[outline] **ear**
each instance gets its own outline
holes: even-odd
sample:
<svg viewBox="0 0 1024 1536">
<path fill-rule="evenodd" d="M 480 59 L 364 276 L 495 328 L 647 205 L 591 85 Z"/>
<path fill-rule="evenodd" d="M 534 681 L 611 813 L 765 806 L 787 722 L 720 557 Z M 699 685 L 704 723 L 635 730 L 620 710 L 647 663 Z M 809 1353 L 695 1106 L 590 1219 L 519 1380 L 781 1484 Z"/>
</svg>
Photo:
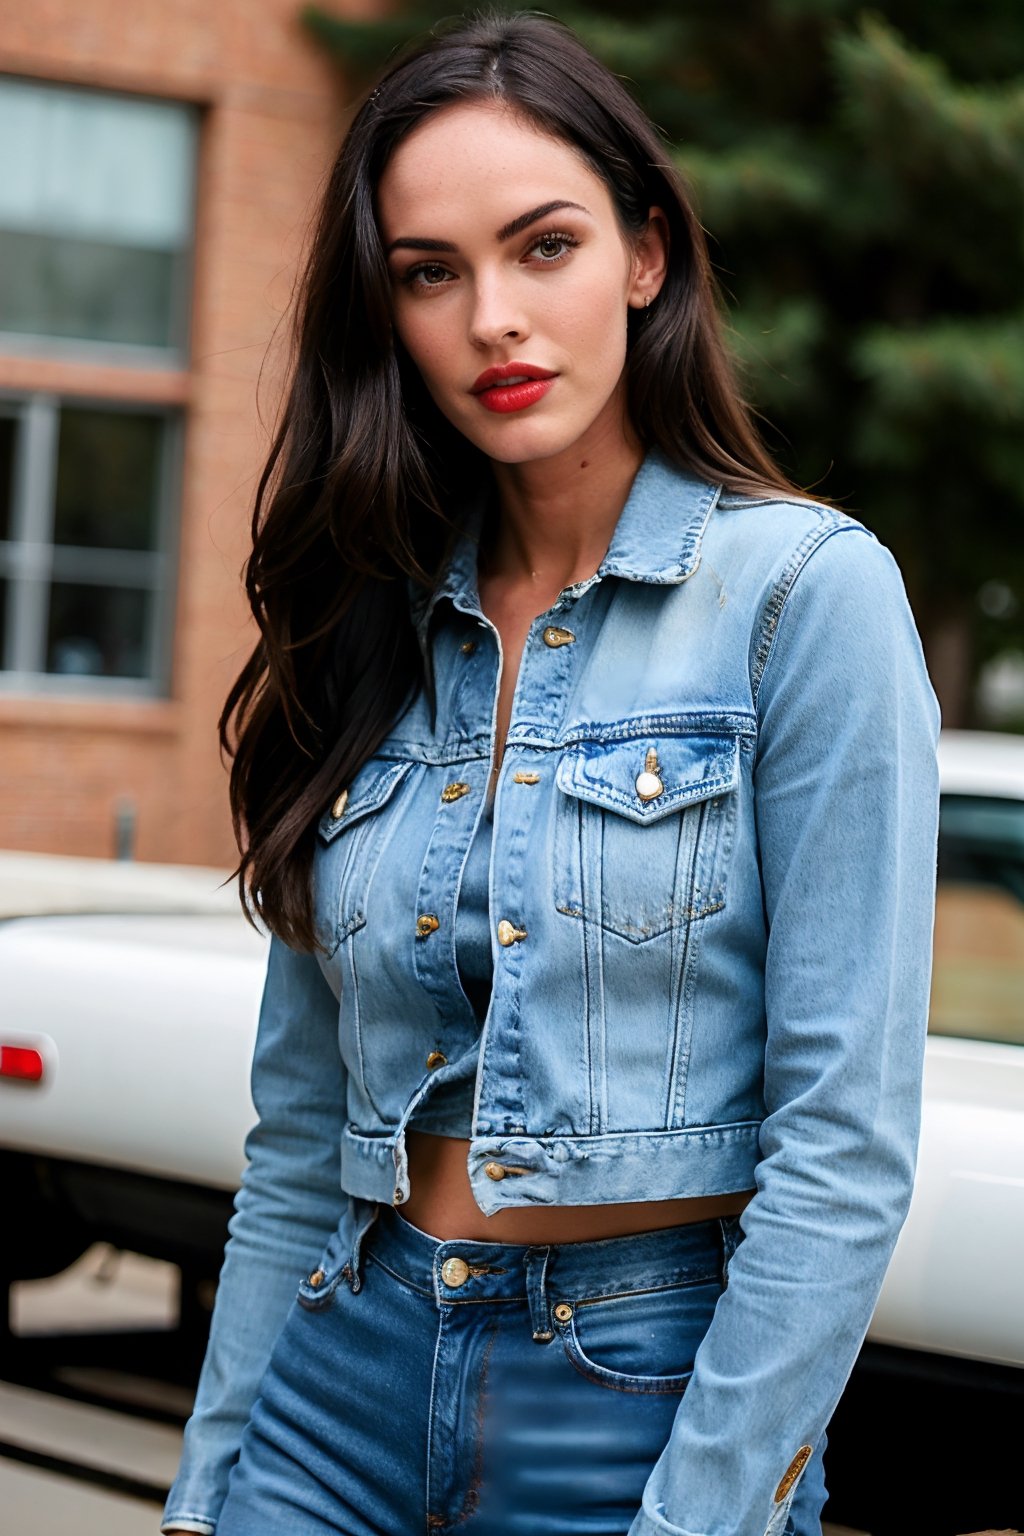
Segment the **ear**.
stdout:
<svg viewBox="0 0 1024 1536">
<path fill-rule="evenodd" d="M 670 237 L 668 221 L 661 207 L 654 206 L 649 210 L 648 225 L 636 242 L 634 249 L 631 280 L 628 292 L 628 305 L 634 308 L 645 308 L 645 301 L 652 302 L 656 297 L 664 281 L 667 270 Z"/>
</svg>

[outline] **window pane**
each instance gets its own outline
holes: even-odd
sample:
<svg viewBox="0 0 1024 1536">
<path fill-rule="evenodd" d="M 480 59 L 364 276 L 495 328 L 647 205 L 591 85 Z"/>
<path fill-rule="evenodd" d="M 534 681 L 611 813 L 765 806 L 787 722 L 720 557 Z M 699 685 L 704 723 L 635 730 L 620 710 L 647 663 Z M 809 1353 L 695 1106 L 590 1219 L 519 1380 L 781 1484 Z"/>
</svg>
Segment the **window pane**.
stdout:
<svg viewBox="0 0 1024 1536">
<path fill-rule="evenodd" d="M 944 798 L 940 823 L 939 866 L 930 1029 L 932 1033 L 1024 1044 L 1024 805 L 1016 801 L 953 796 Z"/>
<path fill-rule="evenodd" d="M 184 343 L 184 275 L 191 238 L 196 115 L 193 109 L 175 104 L 0 77 L 0 270 L 0 330 L 159 345 Z"/>
<path fill-rule="evenodd" d="M 47 672 L 65 675 L 141 678 L 148 675 L 149 666 L 147 639 L 153 594 L 135 589 L 55 582 L 51 589 L 46 666 Z"/>
<path fill-rule="evenodd" d="M 11 539 L 13 515 L 12 509 L 14 454 L 18 422 L 13 418 L 0 415 L 0 541 Z"/>
<path fill-rule="evenodd" d="M 129 249 L 114 244 L 66 238 L 59 240 L 35 233 L 0 229 L 0 270 L 4 274 L 0 292 L 0 331 L 169 348 L 179 343 L 181 326 L 177 299 L 187 262 L 184 254 Z"/>
<path fill-rule="evenodd" d="M 55 545 L 128 550 L 153 550 L 157 547 L 161 449 L 166 419 L 151 413 L 116 412 L 64 407 L 60 419 L 53 541 Z"/>
</svg>

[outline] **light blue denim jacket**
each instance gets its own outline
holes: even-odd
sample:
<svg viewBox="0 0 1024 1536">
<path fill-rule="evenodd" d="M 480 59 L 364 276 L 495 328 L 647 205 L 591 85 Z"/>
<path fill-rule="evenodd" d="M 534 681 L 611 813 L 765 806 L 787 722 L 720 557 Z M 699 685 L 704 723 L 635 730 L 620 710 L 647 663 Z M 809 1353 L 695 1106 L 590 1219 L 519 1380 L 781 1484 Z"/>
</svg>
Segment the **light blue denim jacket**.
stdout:
<svg viewBox="0 0 1024 1536">
<path fill-rule="evenodd" d="M 650 453 L 639 471 L 599 572 L 564 591 L 528 632 L 495 799 L 490 886 L 494 975 L 476 1075 L 468 1174 L 480 1209 L 663 1199 L 754 1189 L 723 1294 L 629 1536 L 775 1536 L 783 1531 L 806 1450 L 817 1445 L 857 1355 L 912 1188 L 929 983 L 937 818 L 937 708 L 895 561 L 858 521 L 813 503 L 725 494 Z M 421 693 L 319 825 L 313 877 L 320 956 L 299 956 L 273 940 L 251 1081 L 260 1122 L 250 1135 L 200 1388 L 164 1523 L 212 1532 L 256 1385 L 290 1302 L 359 1282 L 359 1241 L 379 1207 L 409 1195 L 404 1127 L 481 1035 L 455 973 L 454 920 L 463 863 L 484 801 L 492 752 L 500 645 L 476 594 L 475 513 L 435 593 L 414 593 L 413 614 L 436 689 L 436 717 Z"/>
</svg>

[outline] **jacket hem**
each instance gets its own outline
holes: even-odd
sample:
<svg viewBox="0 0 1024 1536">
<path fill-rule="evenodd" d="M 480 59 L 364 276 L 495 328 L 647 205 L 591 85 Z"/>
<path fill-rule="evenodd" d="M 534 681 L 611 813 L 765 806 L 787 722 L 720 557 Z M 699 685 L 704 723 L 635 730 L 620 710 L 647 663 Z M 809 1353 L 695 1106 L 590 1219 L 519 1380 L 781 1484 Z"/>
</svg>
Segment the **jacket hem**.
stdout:
<svg viewBox="0 0 1024 1536">
<path fill-rule="evenodd" d="M 471 1142 L 467 1163 L 474 1199 L 486 1216 L 511 1206 L 586 1205 L 635 1202 L 731 1193 L 752 1189 L 759 1153 L 760 1121 L 744 1121 L 722 1126 L 623 1132 L 598 1135 L 530 1137 L 474 1137 Z M 341 1181 L 347 1193 L 392 1205 L 400 1150 L 398 1136 L 367 1137 L 346 1126 L 341 1140 Z"/>
</svg>

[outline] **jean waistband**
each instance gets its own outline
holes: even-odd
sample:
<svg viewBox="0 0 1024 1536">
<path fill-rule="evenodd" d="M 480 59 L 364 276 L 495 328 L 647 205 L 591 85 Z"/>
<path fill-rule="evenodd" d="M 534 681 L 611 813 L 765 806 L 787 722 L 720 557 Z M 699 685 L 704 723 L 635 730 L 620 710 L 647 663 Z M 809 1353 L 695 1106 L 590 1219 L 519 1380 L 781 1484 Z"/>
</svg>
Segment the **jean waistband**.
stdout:
<svg viewBox="0 0 1024 1536">
<path fill-rule="evenodd" d="M 422 1231 L 392 1207 L 381 1205 L 362 1245 L 363 1259 L 377 1262 L 437 1304 L 455 1306 L 503 1300 L 528 1300 L 537 1325 L 534 1338 L 551 1337 L 545 1325 L 549 1303 L 564 1299 L 574 1301 L 681 1283 L 697 1283 L 717 1278 L 724 1282 L 728 1261 L 740 1238 L 738 1218 L 715 1219 L 602 1239 L 560 1244 L 513 1244 L 464 1238 L 443 1240 Z"/>
</svg>

